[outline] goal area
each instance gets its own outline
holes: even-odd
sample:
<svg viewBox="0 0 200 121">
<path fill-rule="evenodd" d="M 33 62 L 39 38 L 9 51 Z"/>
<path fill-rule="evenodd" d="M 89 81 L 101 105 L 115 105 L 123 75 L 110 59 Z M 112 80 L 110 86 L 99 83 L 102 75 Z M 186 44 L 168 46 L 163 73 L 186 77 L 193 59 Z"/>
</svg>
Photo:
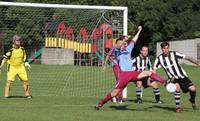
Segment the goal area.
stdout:
<svg viewBox="0 0 200 121">
<path fill-rule="evenodd" d="M 49 4 L 29 3 L 4 2 L 0 2 L 0 46 L 1 50 L 0 52 L 1 56 L 9 49 L 12 47 L 12 37 L 16 34 L 22 37 L 23 46 L 28 54 L 28 61 L 33 68 L 28 72 L 28 76 L 30 84 L 30 91 L 35 96 L 86 96 L 91 97 L 98 96 L 96 97 L 102 96 L 113 88 L 115 81 L 111 65 L 108 63 L 106 70 L 102 73 L 102 63 L 109 50 L 113 47 L 116 39 L 120 36 L 127 35 L 127 21 L 128 7 L 109 6 L 97 6 L 75 5 Z M 23 95 L 22 85 L 18 78 L 15 79 L 11 91 L 11 95 Z M 4 66 L 0 79 L 0 92 L 3 92 L 4 87 L 6 80 L 6 66 Z M 126 97 L 126 91 L 124 91 L 124 97 Z"/>
</svg>

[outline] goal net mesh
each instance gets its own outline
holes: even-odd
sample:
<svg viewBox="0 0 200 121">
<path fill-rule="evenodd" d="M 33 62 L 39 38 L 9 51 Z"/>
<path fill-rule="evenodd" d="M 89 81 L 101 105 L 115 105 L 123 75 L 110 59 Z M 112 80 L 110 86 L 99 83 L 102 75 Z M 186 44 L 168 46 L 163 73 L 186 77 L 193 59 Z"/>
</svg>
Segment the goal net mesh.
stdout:
<svg viewBox="0 0 200 121">
<path fill-rule="evenodd" d="M 112 89 L 115 83 L 115 81 L 111 66 L 109 64 L 103 73 L 101 69 L 103 59 L 112 47 L 116 39 L 123 34 L 123 11 L 119 10 L 81 9 L 57 8 L 34 7 L 20 6 L 0 6 L 0 40 L 1 56 L 12 47 L 12 37 L 16 34 L 22 37 L 22 46 L 26 49 L 28 60 L 32 67 L 32 69 L 28 72 L 28 76 L 30 84 L 30 90 L 33 96 L 45 96 L 52 95 L 57 96 L 61 95 L 68 96 L 101 96 Z M 16 76 L 11 89 L 11 95 L 23 95 L 22 84 Z M 6 81 L 6 66 L 4 66 L 2 70 L 0 85 L 1 86 L 0 91 L 3 93 L 4 86 Z"/>
</svg>

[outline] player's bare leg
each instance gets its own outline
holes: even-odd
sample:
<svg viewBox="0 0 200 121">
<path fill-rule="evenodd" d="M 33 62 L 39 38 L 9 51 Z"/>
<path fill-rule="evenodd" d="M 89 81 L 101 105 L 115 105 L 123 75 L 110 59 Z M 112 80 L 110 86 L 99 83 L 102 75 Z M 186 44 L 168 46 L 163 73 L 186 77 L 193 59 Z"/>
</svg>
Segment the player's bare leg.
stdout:
<svg viewBox="0 0 200 121">
<path fill-rule="evenodd" d="M 32 98 L 32 97 L 29 92 L 29 85 L 28 80 L 24 81 L 23 80 L 23 84 L 24 94 L 26 98 Z"/>
<path fill-rule="evenodd" d="M 6 83 L 4 93 L 4 97 L 7 98 L 8 98 L 10 90 L 12 84 L 12 80 L 7 80 Z"/>
<path fill-rule="evenodd" d="M 123 90 L 120 89 L 114 89 L 109 93 L 107 94 L 105 98 L 100 101 L 95 107 L 96 110 L 98 110 L 106 103 L 114 97 L 118 95 L 120 92 L 121 91 Z"/>
<path fill-rule="evenodd" d="M 191 102 L 192 106 L 192 107 L 195 111 L 197 108 L 195 101 L 196 93 L 196 89 L 194 85 L 193 85 L 188 88 L 190 93 L 190 97 L 189 101 Z"/>
</svg>

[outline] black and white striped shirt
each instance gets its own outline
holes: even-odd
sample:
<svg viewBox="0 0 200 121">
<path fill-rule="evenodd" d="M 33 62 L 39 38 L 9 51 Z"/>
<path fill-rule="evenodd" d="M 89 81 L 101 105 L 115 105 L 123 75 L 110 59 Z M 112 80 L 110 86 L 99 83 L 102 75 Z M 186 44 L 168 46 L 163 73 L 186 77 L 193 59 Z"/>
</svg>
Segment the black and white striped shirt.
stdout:
<svg viewBox="0 0 200 121">
<path fill-rule="evenodd" d="M 152 67 L 151 62 L 149 58 L 149 57 L 142 58 L 141 56 L 137 56 L 137 57 L 133 59 L 134 64 L 136 68 L 136 70 L 141 70 L 139 71 L 148 70 L 152 70 Z"/>
<path fill-rule="evenodd" d="M 163 67 L 166 73 L 170 79 L 174 77 L 176 79 L 181 79 L 187 77 L 188 77 L 186 73 L 183 68 L 182 68 L 178 62 L 178 59 L 184 59 L 186 55 L 173 51 L 170 51 L 168 56 L 165 56 L 162 54 L 157 57 L 154 64 L 154 68 L 155 70 L 161 67 Z"/>
</svg>

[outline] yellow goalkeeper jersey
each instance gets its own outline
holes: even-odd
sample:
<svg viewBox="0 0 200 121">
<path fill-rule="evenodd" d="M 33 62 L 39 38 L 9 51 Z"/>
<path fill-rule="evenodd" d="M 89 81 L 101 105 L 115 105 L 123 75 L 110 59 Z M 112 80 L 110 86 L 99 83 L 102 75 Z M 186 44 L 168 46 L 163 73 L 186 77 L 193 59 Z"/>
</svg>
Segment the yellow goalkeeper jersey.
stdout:
<svg viewBox="0 0 200 121">
<path fill-rule="evenodd" d="M 8 51 L 5 55 L 6 56 L 4 56 L 6 60 L 7 58 L 7 63 L 14 66 L 18 66 L 23 65 L 23 64 L 26 60 L 26 53 L 24 48 L 22 47 L 18 47 L 20 48 L 13 48 Z"/>
</svg>

